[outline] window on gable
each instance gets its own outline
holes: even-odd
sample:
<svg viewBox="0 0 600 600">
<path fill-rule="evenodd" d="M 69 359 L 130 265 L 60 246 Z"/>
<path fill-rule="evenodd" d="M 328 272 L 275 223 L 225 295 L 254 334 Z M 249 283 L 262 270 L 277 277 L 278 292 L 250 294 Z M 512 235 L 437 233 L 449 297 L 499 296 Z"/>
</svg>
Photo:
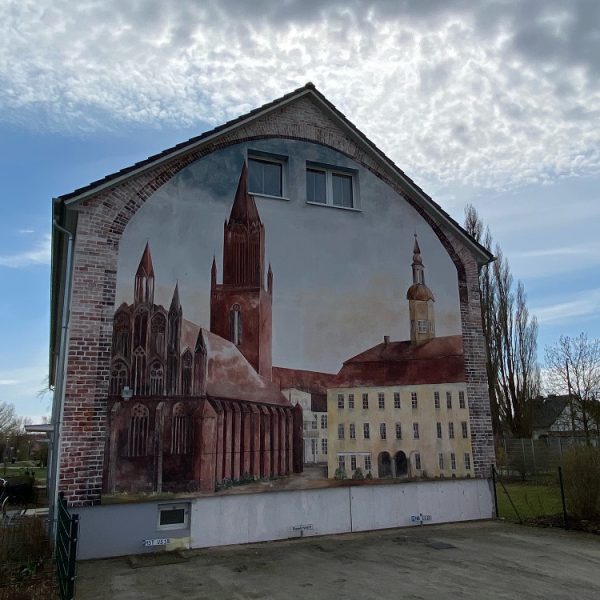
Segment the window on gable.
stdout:
<svg viewBox="0 0 600 600">
<path fill-rule="evenodd" d="M 307 202 L 316 204 L 320 204 L 343 208 L 357 208 L 356 195 L 356 174 L 339 168 L 323 166 L 307 163 L 306 176 Z"/>
<path fill-rule="evenodd" d="M 332 202 L 334 206 L 339 206 L 349 208 L 353 207 L 353 193 L 352 176 L 338 173 L 332 173 Z"/>
<path fill-rule="evenodd" d="M 284 168 L 285 164 L 283 160 L 275 158 L 259 157 L 248 157 L 248 185 L 250 193 L 278 197 L 283 197 L 284 193 Z"/>
<path fill-rule="evenodd" d="M 307 187 L 307 201 L 310 202 L 326 204 L 327 203 L 326 184 L 326 172 L 318 170 L 307 168 L 307 179 L 306 183 Z"/>
</svg>

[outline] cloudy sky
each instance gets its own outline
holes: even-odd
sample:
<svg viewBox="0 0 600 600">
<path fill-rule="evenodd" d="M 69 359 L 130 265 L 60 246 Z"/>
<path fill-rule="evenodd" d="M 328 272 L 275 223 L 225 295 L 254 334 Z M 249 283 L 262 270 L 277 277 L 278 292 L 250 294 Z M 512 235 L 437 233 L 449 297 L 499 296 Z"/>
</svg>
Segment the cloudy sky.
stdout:
<svg viewBox="0 0 600 600">
<path fill-rule="evenodd" d="M 524 280 L 531 308 L 540 321 L 540 350 L 563 333 L 600 335 L 600 145 L 600 3 L 595 0 L 388 1 L 244 0 L 130 0 L 126 3 L 113 0 L 4 0 L 0 5 L 0 177 L 2 184 L 2 234 L 0 238 L 0 399 L 15 403 L 20 414 L 38 416 L 46 413 L 50 399 L 35 396 L 44 386 L 47 367 L 50 199 L 210 128 L 311 81 L 375 143 L 459 221 L 466 203 L 474 203 L 502 246 L 516 276 Z"/>
</svg>

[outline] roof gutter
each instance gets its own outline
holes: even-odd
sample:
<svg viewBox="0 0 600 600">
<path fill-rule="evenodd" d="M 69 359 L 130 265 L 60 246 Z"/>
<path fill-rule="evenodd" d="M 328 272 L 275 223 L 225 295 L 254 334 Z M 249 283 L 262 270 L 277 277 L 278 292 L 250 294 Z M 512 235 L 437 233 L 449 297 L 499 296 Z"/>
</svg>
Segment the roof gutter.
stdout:
<svg viewBox="0 0 600 600">
<path fill-rule="evenodd" d="M 58 501 L 59 487 L 59 470 L 61 450 L 61 438 L 64 407 L 65 385 L 67 362 L 67 350 L 71 297 L 72 273 L 74 234 L 59 224 L 56 217 L 53 221 L 53 227 L 61 233 L 67 236 L 67 250 L 65 276 L 64 298 L 62 308 L 59 351 L 56 371 L 51 420 L 52 429 L 50 433 L 50 462 L 48 474 L 49 506 L 49 527 L 51 536 L 54 536 L 56 529 L 56 509 Z"/>
</svg>

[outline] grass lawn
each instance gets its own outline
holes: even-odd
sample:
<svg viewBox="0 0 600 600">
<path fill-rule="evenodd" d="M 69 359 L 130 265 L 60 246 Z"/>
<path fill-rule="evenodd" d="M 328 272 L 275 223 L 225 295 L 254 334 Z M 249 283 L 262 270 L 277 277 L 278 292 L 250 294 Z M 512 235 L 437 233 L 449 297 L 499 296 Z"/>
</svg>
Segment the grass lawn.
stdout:
<svg viewBox="0 0 600 600">
<path fill-rule="evenodd" d="M 22 475 L 27 471 L 34 474 L 38 484 L 42 484 L 46 481 L 47 471 L 47 467 L 41 467 L 34 466 L 32 465 L 37 464 L 32 461 L 22 461 L 14 464 L 9 463 L 0 463 L 0 477 L 6 477 Z"/>
<path fill-rule="evenodd" d="M 562 513 L 562 507 L 559 483 L 546 485 L 523 483 L 505 483 L 506 488 L 522 519 L 548 516 Z M 496 486 L 499 516 L 511 520 L 518 520 L 515 512 L 502 486 L 498 482 Z"/>
</svg>

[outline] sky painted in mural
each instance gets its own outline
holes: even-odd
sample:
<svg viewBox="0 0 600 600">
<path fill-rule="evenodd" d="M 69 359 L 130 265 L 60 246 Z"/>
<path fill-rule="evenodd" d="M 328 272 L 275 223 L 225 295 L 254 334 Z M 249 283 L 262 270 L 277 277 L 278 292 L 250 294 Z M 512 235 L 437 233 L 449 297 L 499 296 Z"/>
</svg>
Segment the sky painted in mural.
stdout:
<svg viewBox="0 0 600 600">
<path fill-rule="evenodd" d="M 435 297 L 436 336 L 461 334 L 456 268 L 432 230 L 408 204 L 371 173 L 339 153 L 314 144 L 282 140 L 262 140 L 218 151 L 186 168 L 152 196 L 128 224 L 119 248 L 117 303 L 133 301 L 133 281 L 146 241 L 150 244 L 155 274 L 155 302 L 168 307 L 177 281 L 185 318 L 209 329 L 210 270 L 213 256 L 217 258 L 218 280 L 222 279 L 223 221 L 228 218 L 246 151 L 258 150 L 287 158 L 285 200 L 256 196 L 257 208 L 265 228 L 266 265 L 271 263 L 274 275 L 273 316 L 273 365 L 337 373 L 343 361 L 382 341 L 385 334 L 393 340 L 410 339 L 410 325 L 406 292 L 411 285 L 414 236 L 417 232 L 425 267 L 425 278 Z M 355 170 L 360 212 L 306 204 L 306 161 Z"/>
<path fill-rule="evenodd" d="M 516 277 L 524 280 L 531 309 L 540 321 L 540 353 L 562 333 L 600 335 L 600 242 L 595 230 L 600 219 L 600 130 L 596 124 L 600 103 L 600 3 L 584 0 L 566 3 L 554 0 L 463 2 L 317 2 L 303 1 L 246 3 L 238 0 L 128 3 L 7 0 L 0 8 L 0 31 L 5 42 L 0 49 L 0 175 L 3 185 L 0 248 L 0 399 L 15 403 L 21 415 L 45 415 L 50 401 L 35 395 L 45 385 L 48 351 L 50 198 L 70 191 L 238 115 L 311 80 L 343 112 L 458 221 L 467 202 L 475 204 L 505 251 Z"/>
</svg>

